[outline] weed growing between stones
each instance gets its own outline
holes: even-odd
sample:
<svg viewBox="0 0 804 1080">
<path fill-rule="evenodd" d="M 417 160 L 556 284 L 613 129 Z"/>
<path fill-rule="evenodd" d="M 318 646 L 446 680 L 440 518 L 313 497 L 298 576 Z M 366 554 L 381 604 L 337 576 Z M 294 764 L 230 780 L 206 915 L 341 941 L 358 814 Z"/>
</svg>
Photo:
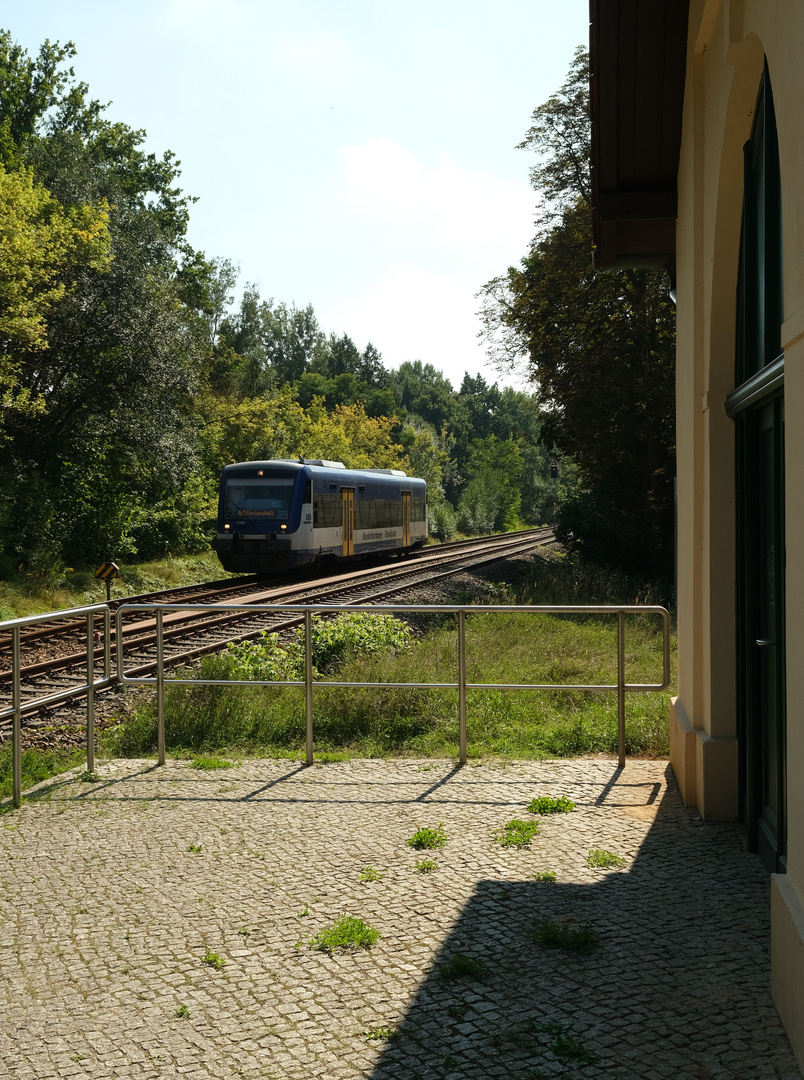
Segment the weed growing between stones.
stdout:
<svg viewBox="0 0 804 1080">
<path fill-rule="evenodd" d="M 175 1016 L 178 1018 L 188 1018 L 190 1015 L 190 1011 L 188 1007 L 184 1002 L 177 1007 L 175 1011 Z"/>
<path fill-rule="evenodd" d="M 540 831 L 537 822 L 514 819 L 507 823 L 494 834 L 496 842 L 503 848 L 514 847 L 520 849 L 529 845 L 532 839 Z"/>
<path fill-rule="evenodd" d="M 439 965 L 439 973 L 444 980 L 452 980 L 462 978 L 483 979 L 488 973 L 487 965 L 481 960 L 477 960 L 457 953 L 452 959 Z"/>
<path fill-rule="evenodd" d="M 436 860 L 425 858 L 417 860 L 415 864 L 415 870 L 419 873 L 428 873 L 437 870 L 438 864 Z"/>
<path fill-rule="evenodd" d="M 412 847 L 417 850 L 428 849 L 436 849 L 444 847 L 447 842 L 447 837 L 443 829 L 443 821 L 435 829 L 423 827 L 418 828 L 414 835 L 406 841 L 407 845 Z"/>
<path fill-rule="evenodd" d="M 187 847 L 187 850 L 189 853 L 198 854 L 202 853 L 203 849 L 203 845 L 199 844 L 192 844 Z"/>
<path fill-rule="evenodd" d="M 366 866 L 361 872 L 358 880 L 362 882 L 369 882 L 380 881 L 384 878 L 386 871 L 380 871 L 371 866 Z"/>
<path fill-rule="evenodd" d="M 588 923 L 577 926 L 570 926 L 547 919 L 539 922 L 536 926 L 533 937 L 535 942 L 545 948 L 556 948 L 579 953 L 587 953 L 596 948 L 600 940 L 599 936 Z"/>
<path fill-rule="evenodd" d="M 542 1030 L 552 1036 L 547 1048 L 563 1063 L 567 1064 L 572 1062 L 578 1065 L 590 1064 L 598 1060 L 597 1055 L 588 1050 L 578 1043 L 565 1026 L 558 1023 L 548 1023 L 542 1025 Z"/>
<path fill-rule="evenodd" d="M 307 942 L 311 948 L 331 954 L 336 949 L 348 949 L 369 948 L 379 939 L 379 934 L 376 929 L 366 924 L 359 918 L 344 915 L 337 919 L 333 926 L 322 930 Z"/>
<path fill-rule="evenodd" d="M 203 958 L 203 962 L 216 970 L 221 970 L 227 964 L 227 960 L 215 952 L 208 951 Z"/>
<path fill-rule="evenodd" d="M 190 766 L 195 769 L 204 770 L 213 770 L 226 769 L 232 767 L 232 762 L 225 759 L 213 757 L 197 757 L 190 762 Z"/>
<path fill-rule="evenodd" d="M 625 858 L 614 853 L 601 849 L 590 849 L 586 862 L 588 867 L 605 869 L 612 868 L 621 868 L 625 866 L 627 862 Z"/>
<path fill-rule="evenodd" d="M 526 808 L 528 812 L 535 814 L 543 815 L 555 813 L 566 813 L 570 812 L 574 809 L 576 804 L 564 796 L 556 797 L 542 796 L 533 799 Z"/>
<path fill-rule="evenodd" d="M 555 871 L 547 870 L 537 872 L 531 875 L 533 880 L 545 883 L 555 883 L 557 878 Z"/>
<path fill-rule="evenodd" d="M 369 1029 L 364 1033 L 365 1037 L 368 1041 L 386 1040 L 390 1041 L 398 1036 L 399 1032 L 395 1029 L 388 1027 L 378 1027 Z"/>
</svg>

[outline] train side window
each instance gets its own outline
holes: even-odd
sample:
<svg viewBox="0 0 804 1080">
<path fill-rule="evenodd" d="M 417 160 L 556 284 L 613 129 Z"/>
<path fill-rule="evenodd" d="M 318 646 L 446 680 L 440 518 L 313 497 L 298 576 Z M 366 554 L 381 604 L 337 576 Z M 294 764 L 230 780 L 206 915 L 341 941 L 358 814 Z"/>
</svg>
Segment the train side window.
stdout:
<svg viewBox="0 0 804 1080">
<path fill-rule="evenodd" d="M 308 479 L 306 483 L 305 491 L 303 500 L 305 504 L 309 504 L 312 499 L 312 492 L 311 481 Z"/>
</svg>

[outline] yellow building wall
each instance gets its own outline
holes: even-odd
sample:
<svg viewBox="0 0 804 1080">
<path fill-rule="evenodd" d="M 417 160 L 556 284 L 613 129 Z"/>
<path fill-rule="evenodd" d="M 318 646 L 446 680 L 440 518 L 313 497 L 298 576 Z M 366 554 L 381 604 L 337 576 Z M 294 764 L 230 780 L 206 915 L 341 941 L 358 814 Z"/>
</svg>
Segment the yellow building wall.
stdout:
<svg viewBox="0 0 804 1080">
<path fill-rule="evenodd" d="M 779 140 L 784 241 L 785 458 L 788 823 L 788 874 L 772 880 L 773 994 L 800 1063 L 804 1066 L 804 787 L 800 774 L 804 768 L 804 363 L 804 3 L 797 0 L 691 0 L 682 143 L 678 183 L 677 276 L 678 626 L 679 652 L 678 696 L 671 707 L 671 760 L 685 800 L 709 820 L 729 820 L 738 816 L 739 776 L 735 687 L 735 590 L 734 430 L 723 404 L 734 383 L 736 296 L 743 180 L 742 147 L 750 135 L 754 105 L 766 57 L 773 91 Z"/>
</svg>

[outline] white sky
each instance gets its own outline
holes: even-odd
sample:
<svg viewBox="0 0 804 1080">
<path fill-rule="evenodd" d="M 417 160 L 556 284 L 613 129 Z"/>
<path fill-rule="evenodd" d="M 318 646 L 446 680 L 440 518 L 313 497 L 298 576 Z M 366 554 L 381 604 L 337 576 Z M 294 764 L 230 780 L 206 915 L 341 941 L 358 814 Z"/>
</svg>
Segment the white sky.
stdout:
<svg viewBox="0 0 804 1080">
<path fill-rule="evenodd" d="M 324 331 L 349 334 L 361 350 L 372 340 L 389 368 L 417 358 L 443 371 L 457 389 L 466 370 L 499 382 L 478 341 L 477 290 L 524 255 L 531 235 L 536 195 L 527 183 L 531 155 L 514 149 L 529 127 L 530 113 L 564 82 L 575 47 L 588 41 L 588 0 L 351 0 L 36 0 L 0 22 L 33 55 L 45 39 L 74 42 L 79 52 L 72 65 L 95 99 L 112 102 L 106 116 L 147 131 L 149 151 L 173 150 L 182 161 L 181 187 L 199 199 L 192 211 L 188 240 L 209 257 L 228 257 L 241 268 L 240 283 L 255 282 L 263 298 L 313 306 Z"/>
</svg>

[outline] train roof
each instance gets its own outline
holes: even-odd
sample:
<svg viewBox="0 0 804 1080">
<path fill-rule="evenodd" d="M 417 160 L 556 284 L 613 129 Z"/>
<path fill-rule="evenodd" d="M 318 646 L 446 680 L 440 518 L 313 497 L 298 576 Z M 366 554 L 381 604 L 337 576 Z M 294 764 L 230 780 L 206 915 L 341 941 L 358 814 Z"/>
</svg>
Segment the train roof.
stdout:
<svg viewBox="0 0 804 1080">
<path fill-rule="evenodd" d="M 341 462 L 322 459 L 299 459 L 277 459 L 231 463 L 224 467 L 224 471 L 244 469 L 267 469 L 275 467 L 300 470 L 304 467 L 310 467 L 316 471 L 337 472 L 343 472 L 352 475 L 364 476 L 368 478 L 391 477 L 424 483 L 421 478 L 409 477 L 407 473 L 402 470 L 379 468 L 363 468 L 349 469 Z"/>
</svg>

